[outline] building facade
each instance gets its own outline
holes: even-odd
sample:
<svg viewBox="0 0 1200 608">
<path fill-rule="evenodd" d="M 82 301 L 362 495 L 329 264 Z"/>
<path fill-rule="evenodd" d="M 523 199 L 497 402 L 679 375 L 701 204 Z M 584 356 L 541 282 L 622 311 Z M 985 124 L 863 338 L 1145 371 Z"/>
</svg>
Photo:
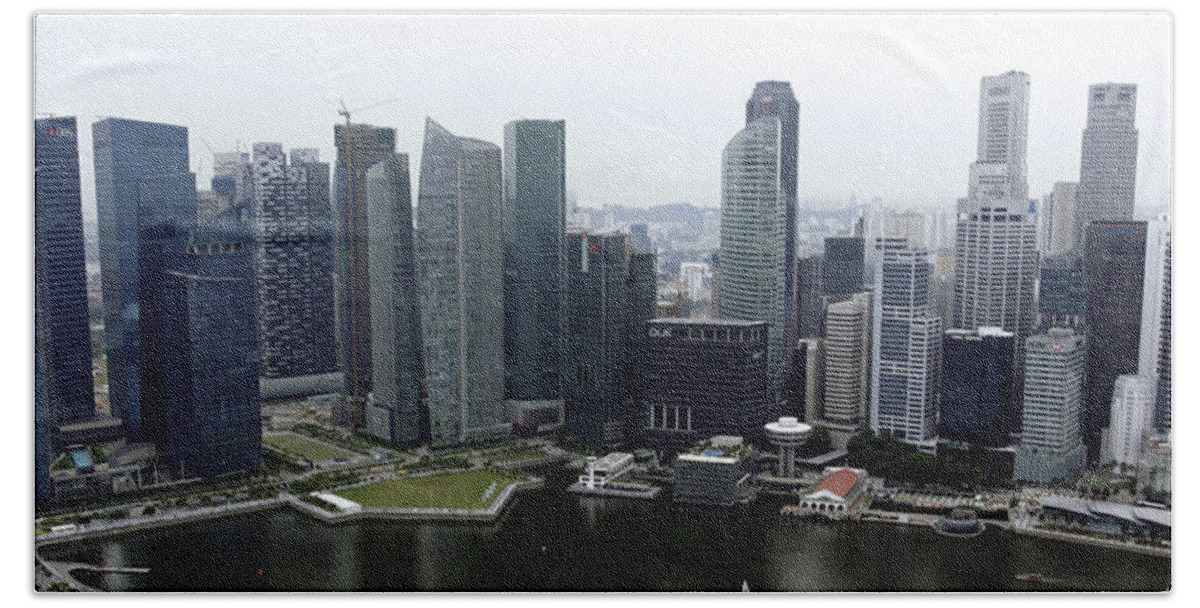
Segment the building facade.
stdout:
<svg viewBox="0 0 1200 608">
<path fill-rule="evenodd" d="M 826 308 L 824 328 L 824 382 L 823 407 L 819 420 L 827 425 L 834 432 L 849 436 L 863 429 L 868 425 L 871 400 L 872 338 L 874 309 L 872 292 L 859 292 L 848 300 L 831 304 Z"/>
<path fill-rule="evenodd" d="M 335 372 L 337 365 L 334 333 L 333 238 L 328 164 L 319 162 L 315 150 L 293 150 L 289 160 L 279 143 L 256 143 L 252 149 L 254 184 L 253 213 L 256 242 L 255 260 L 258 307 L 257 314 L 262 376 L 266 378 L 288 378 Z"/>
<path fill-rule="evenodd" d="M 1087 299 L 1087 276 L 1084 269 L 1083 257 L 1072 252 L 1060 256 L 1043 258 L 1040 263 L 1040 278 L 1038 288 L 1038 327 L 1043 330 L 1050 327 L 1069 327 L 1082 332 L 1086 325 Z"/>
<path fill-rule="evenodd" d="M 1154 433 L 1155 377 L 1143 375 L 1119 375 L 1114 384 L 1109 426 L 1107 430 L 1105 444 L 1099 461 L 1105 465 L 1112 464 L 1117 471 L 1124 473 L 1134 473 L 1140 461 L 1144 444 Z"/>
<path fill-rule="evenodd" d="M 1147 223 L 1140 221 L 1101 221 L 1088 224 L 1085 242 L 1085 271 L 1088 289 L 1086 317 L 1088 344 L 1084 416 L 1084 441 L 1088 448 L 1089 460 L 1095 462 L 1099 459 L 1102 430 L 1108 427 L 1114 383 L 1118 376 L 1138 373 L 1147 233 Z"/>
<path fill-rule="evenodd" d="M 1069 328 L 1051 328 L 1045 333 L 1027 339 L 1023 395 L 1021 441 L 1014 465 L 1014 479 L 1042 484 L 1073 478 L 1082 470 L 1086 462 L 1085 448 L 1080 437 L 1087 341 Z"/>
<path fill-rule="evenodd" d="M 754 121 L 730 140 L 723 153 L 721 242 L 720 249 L 720 292 L 718 316 L 725 319 L 768 322 L 768 365 L 772 390 L 778 390 L 781 384 L 785 350 L 785 336 L 790 306 L 787 302 L 790 268 L 788 264 L 787 199 L 782 187 L 781 124 L 777 118 L 769 116 Z"/>
<path fill-rule="evenodd" d="M 674 318 L 652 320 L 641 329 L 646 338 L 648 354 L 640 376 L 640 408 L 647 443 L 661 450 L 676 452 L 714 435 L 761 436 L 761 426 L 771 419 L 766 360 L 767 328 L 766 323 L 746 321 Z"/>
<path fill-rule="evenodd" d="M 1045 254 L 1053 256 L 1059 256 L 1075 250 L 1077 241 L 1076 213 L 1078 189 L 1078 182 L 1055 182 L 1052 192 L 1044 199 L 1041 221 L 1047 226 Z"/>
<path fill-rule="evenodd" d="M 563 284 L 565 268 L 565 121 L 521 120 L 507 123 L 504 133 L 504 170 L 505 362 L 509 398 L 521 400 L 548 400 L 561 398 Z"/>
<path fill-rule="evenodd" d="M 416 249 L 424 360 L 428 391 L 431 437 L 433 442 L 460 442 L 472 436 L 506 433 L 510 429 L 504 421 L 504 338 L 501 148 L 492 143 L 456 136 L 430 118 L 426 120 L 419 187 Z"/>
<path fill-rule="evenodd" d="M 371 302 L 368 259 L 368 232 L 369 220 L 366 195 L 366 172 L 374 165 L 395 152 L 395 130 L 370 125 L 348 124 L 334 126 L 334 141 L 338 154 L 333 183 L 334 251 L 334 269 L 337 274 L 335 293 L 338 329 L 338 362 L 344 376 L 343 385 L 347 400 L 334 406 L 334 423 L 342 426 L 357 427 L 366 423 L 366 400 L 371 390 L 372 355 L 370 338 L 371 324 L 370 316 Z"/>
<path fill-rule="evenodd" d="M 860 237 L 827 237 L 824 242 L 824 254 L 821 278 L 821 291 L 823 296 L 832 297 L 844 297 L 860 291 L 863 285 L 864 255 L 864 239 Z"/>
<path fill-rule="evenodd" d="M 901 440 L 931 451 L 936 449 L 937 433 L 937 417 L 941 392 L 940 367 L 941 320 L 932 315 L 929 308 L 929 287 L 932 270 L 927 250 L 889 244 L 884 247 L 883 256 L 876 282 L 872 339 L 871 427 L 878 434 L 890 434 Z"/>
<path fill-rule="evenodd" d="M 972 331 L 951 329 L 944 333 L 942 343 L 942 393 L 938 426 L 940 439 L 989 448 L 1009 446 L 1011 433 L 1020 428 L 1020 419 L 1015 417 L 1013 360 L 1015 352 L 1014 335 L 998 328 L 982 327 Z"/>
<path fill-rule="evenodd" d="M 72 116 L 35 120 L 34 146 L 35 310 L 35 348 L 39 395 L 35 399 L 45 410 L 39 411 L 49 446 L 59 447 L 54 429 L 61 425 L 87 420 L 95 415 L 95 408 L 82 218 L 82 208 L 76 121 Z"/>
<path fill-rule="evenodd" d="M 1078 240 L 1082 241 L 1090 223 L 1103 220 L 1129 220 L 1133 218 L 1138 140 L 1138 131 L 1135 124 L 1137 88 L 1135 84 L 1103 83 L 1089 86 L 1087 124 L 1082 137 L 1080 175 L 1076 216 Z"/>
<path fill-rule="evenodd" d="M 193 227 L 197 220 L 197 200 L 194 174 L 189 172 L 187 127 L 112 118 L 93 123 L 94 170 L 99 234 L 101 274 L 105 313 L 105 339 L 111 413 L 124 421 L 128 436 L 133 439 L 141 438 L 143 358 L 141 340 L 152 328 L 143 327 L 142 313 L 150 309 L 142 302 L 152 291 L 158 281 L 161 262 L 150 253 L 154 244 Z"/>
<path fill-rule="evenodd" d="M 422 396 L 424 373 L 420 316 L 415 262 L 411 191 L 408 155 L 395 154 L 375 164 L 367 171 L 367 194 L 368 214 L 373 218 L 368 230 L 368 252 L 371 288 L 376 296 L 372 298 L 372 395 L 367 414 L 368 430 L 375 436 L 396 445 L 415 445 L 428 440 L 428 412 Z"/>
<path fill-rule="evenodd" d="M 1011 71 L 1006 73 L 982 78 L 980 86 L 977 149 L 977 160 L 970 166 L 969 177 L 968 199 L 998 201 L 1028 201 L 1026 160 L 1030 78 L 1023 72 Z"/>
</svg>

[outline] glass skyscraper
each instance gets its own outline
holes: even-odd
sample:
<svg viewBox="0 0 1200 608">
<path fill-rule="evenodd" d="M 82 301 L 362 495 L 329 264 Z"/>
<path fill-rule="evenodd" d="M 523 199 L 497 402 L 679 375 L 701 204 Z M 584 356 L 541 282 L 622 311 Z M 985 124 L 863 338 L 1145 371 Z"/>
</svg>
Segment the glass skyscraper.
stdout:
<svg viewBox="0 0 1200 608">
<path fill-rule="evenodd" d="M 38 401 L 47 411 L 40 412 L 50 446 L 56 444 L 54 430 L 60 425 L 83 421 L 95 415 L 80 186 L 76 121 L 72 116 L 35 120 L 35 199 L 35 350 L 40 378 Z"/>
<path fill-rule="evenodd" d="M 456 136 L 430 118 L 426 121 L 418 196 L 417 256 L 424 355 L 429 401 L 431 439 L 435 442 L 459 442 L 476 435 L 508 432 L 503 413 L 504 387 L 504 335 L 501 162 L 501 149 L 493 143 Z"/>
<path fill-rule="evenodd" d="M 150 245 L 193 227 L 196 223 L 197 203 L 194 175 L 189 172 L 187 127 L 113 118 L 93 123 L 94 162 L 99 230 L 101 274 L 103 290 L 109 390 L 112 415 L 123 419 L 129 437 L 140 438 L 142 418 L 142 337 L 154 328 L 144 326 L 142 313 L 147 310 L 142 301 L 156 285 L 162 260 L 155 258 Z"/>
<path fill-rule="evenodd" d="M 422 342 L 415 262 L 409 160 L 407 154 L 395 154 L 375 164 L 367 173 L 367 196 L 369 213 L 373 219 L 369 227 L 370 280 L 374 296 L 371 301 L 373 405 L 367 411 L 367 428 L 373 435 L 397 445 L 412 445 L 426 440 L 428 436 L 428 416 L 421 394 L 421 385 L 424 375 L 422 360 Z"/>
<path fill-rule="evenodd" d="M 561 397 L 562 321 L 562 304 L 564 273 L 565 193 L 565 121 L 521 120 L 508 123 L 504 131 L 504 201 L 505 323 L 505 359 L 509 398 L 521 400 L 556 400 Z"/>
<path fill-rule="evenodd" d="M 720 294 L 717 313 L 720 318 L 764 322 L 768 324 L 768 367 L 772 390 L 781 390 L 784 358 L 790 276 L 793 270 L 788 264 L 787 199 L 783 190 L 781 174 L 781 124 L 778 118 L 770 116 L 754 121 L 732 138 L 723 152 L 721 241 L 720 246 Z"/>
<path fill-rule="evenodd" d="M 1020 426 L 1020 418 L 1014 418 L 1014 359 L 1015 347 L 1013 333 L 996 328 L 981 327 L 976 330 L 951 329 L 945 332 L 942 341 L 942 378 L 940 412 L 938 428 L 940 438 L 985 447 L 1004 447 L 1009 445 L 1010 434 Z"/>
</svg>

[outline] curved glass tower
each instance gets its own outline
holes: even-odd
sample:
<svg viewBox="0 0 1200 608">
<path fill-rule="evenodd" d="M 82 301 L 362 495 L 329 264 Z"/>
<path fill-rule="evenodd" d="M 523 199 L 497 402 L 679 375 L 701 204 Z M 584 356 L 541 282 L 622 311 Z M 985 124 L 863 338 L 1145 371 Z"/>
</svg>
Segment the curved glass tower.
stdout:
<svg viewBox="0 0 1200 608">
<path fill-rule="evenodd" d="M 781 121 L 776 117 L 768 116 L 755 120 L 731 139 L 723 151 L 722 170 L 722 212 L 720 250 L 720 298 L 717 315 L 722 318 L 764 322 L 768 323 L 768 372 L 772 388 L 779 389 L 785 349 L 786 303 L 786 202 L 781 179 Z"/>
</svg>

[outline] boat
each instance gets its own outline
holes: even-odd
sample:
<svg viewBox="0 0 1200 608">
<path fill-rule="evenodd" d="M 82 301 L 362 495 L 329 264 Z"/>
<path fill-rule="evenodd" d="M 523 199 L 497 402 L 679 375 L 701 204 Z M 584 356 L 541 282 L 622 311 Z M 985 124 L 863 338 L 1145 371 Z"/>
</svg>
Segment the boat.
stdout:
<svg viewBox="0 0 1200 608">
<path fill-rule="evenodd" d="M 1042 574 L 1038 573 L 1022 573 L 1014 576 L 1015 580 L 1022 582 L 1044 583 L 1046 580 Z"/>
</svg>

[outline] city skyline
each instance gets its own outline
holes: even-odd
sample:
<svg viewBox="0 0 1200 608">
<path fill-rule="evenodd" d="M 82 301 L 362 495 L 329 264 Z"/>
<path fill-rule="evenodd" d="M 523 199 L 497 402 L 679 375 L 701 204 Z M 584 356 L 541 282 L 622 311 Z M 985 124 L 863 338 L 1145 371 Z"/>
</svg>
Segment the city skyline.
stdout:
<svg viewBox="0 0 1200 608">
<path fill-rule="evenodd" d="M 760 79 L 790 81 L 800 104 L 798 200 L 827 202 L 878 196 L 901 203 L 947 206 L 967 192 L 963 171 L 974 157 L 971 144 L 977 125 L 972 101 L 980 75 L 1020 70 L 1030 74 L 1029 196 L 1041 197 L 1058 181 L 1078 181 L 1082 132 L 1087 122 L 1088 89 L 1092 84 L 1129 82 L 1138 85 L 1138 153 L 1137 206 L 1143 208 L 1163 206 L 1170 201 L 1171 106 L 1170 19 L 1164 15 L 969 15 L 644 15 L 629 21 L 614 15 L 543 15 L 528 19 L 502 15 L 324 15 L 308 24 L 303 16 L 39 15 L 35 22 L 35 111 L 78 116 L 84 136 L 80 146 L 85 220 L 94 218 L 87 122 L 108 114 L 190 127 L 192 169 L 205 184 L 213 164 L 207 146 L 218 152 L 257 141 L 287 141 L 290 145 L 319 148 L 322 158 L 337 158 L 328 133 L 342 99 L 355 113 L 354 120 L 396 128 L 398 151 L 409 153 L 418 165 L 424 116 L 437 114 L 453 131 L 490 141 L 500 141 L 505 123 L 520 118 L 565 119 L 571 126 L 566 182 L 586 206 L 617 204 L 640 207 L 682 201 L 716 208 L 720 195 L 720 147 L 742 124 L 745 93 Z M 757 31 L 789 42 L 776 48 L 754 43 Z M 281 120 L 274 100 L 284 94 L 296 110 Z M 1087 51 L 1087 55 L 1056 53 L 1046 40 Z M 366 41 L 350 34 L 369 21 L 375 36 Z M 203 37 L 178 36 L 182 19 Z M 135 84 L 150 93 L 130 98 L 125 92 Z M 574 64 L 594 58 L 589 70 L 579 73 Z M 413 64 L 385 60 L 397 56 L 421 59 Z M 664 96 L 661 82 L 683 88 Z M 631 77 L 620 65 L 642 66 Z M 245 95 L 246 90 L 271 91 L 272 95 Z M 704 36 L 715 26 L 721 36 Z"/>
</svg>

